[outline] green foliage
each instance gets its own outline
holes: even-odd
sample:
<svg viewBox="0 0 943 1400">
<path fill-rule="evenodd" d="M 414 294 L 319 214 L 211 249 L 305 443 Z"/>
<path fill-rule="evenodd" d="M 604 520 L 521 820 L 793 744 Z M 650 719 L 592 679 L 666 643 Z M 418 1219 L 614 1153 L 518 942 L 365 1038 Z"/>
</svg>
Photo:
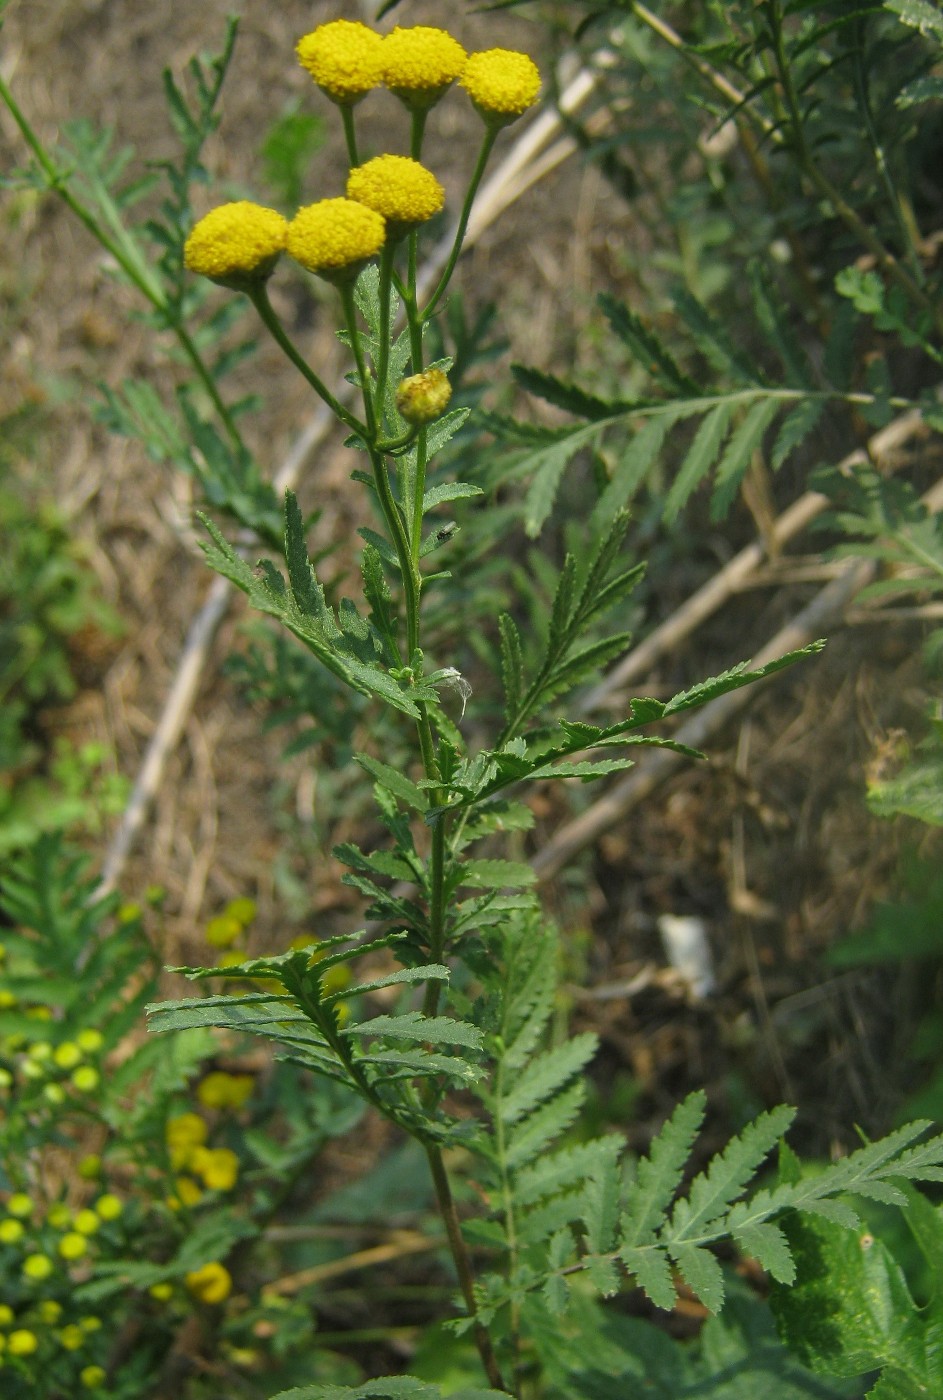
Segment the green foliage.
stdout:
<svg viewBox="0 0 943 1400">
<path fill-rule="evenodd" d="M 42 746 L 42 712 L 69 701 L 77 691 L 70 648 L 77 636 L 87 630 L 114 633 L 118 628 L 117 618 L 100 598 L 93 574 L 64 521 L 51 505 L 33 503 L 13 469 L 15 455 L 27 451 L 36 428 L 27 417 L 3 425 L 8 429 L 6 449 L 0 449 L 0 467 L 10 470 L 9 484 L 0 492 L 0 531 L 5 543 L 0 555 L 0 854 L 27 846 L 40 832 L 82 823 L 94 827 L 98 806 L 106 810 L 113 795 L 98 770 L 105 767 L 106 755 L 94 746 L 79 752 L 62 745 L 49 757 Z"/>
<path fill-rule="evenodd" d="M 69 1046 L 91 1016 L 109 1026 L 94 1051 L 114 1058 L 90 1122 L 139 1177 L 127 1200 L 128 1233 L 108 1236 L 87 1275 L 66 1281 L 76 1303 L 110 1300 L 130 1325 L 171 1287 L 177 1328 L 188 1316 L 179 1283 L 199 1300 L 198 1270 L 268 1254 L 245 1278 L 268 1277 L 275 1241 L 265 1233 L 328 1136 L 350 1129 L 365 1106 L 386 1117 L 425 1160 L 462 1300 L 453 1329 L 475 1348 L 489 1391 L 457 1379 L 464 1400 L 507 1393 L 596 1398 L 643 1387 L 669 1395 L 843 1395 L 785 1357 L 741 1296 L 727 1325 L 712 1318 L 688 1351 L 603 1302 L 633 1287 L 666 1311 L 682 1285 L 716 1315 L 729 1292 L 720 1252 L 750 1255 L 796 1303 L 782 1330 L 810 1368 L 845 1377 L 881 1367 L 875 1395 L 892 1398 L 937 1385 L 936 1289 L 922 1314 L 889 1250 L 870 1248 L 863 1276 L 850 1241 L 863 1226 L 855 1202 L 913 1208 L 936 1282 L 939 1217 L 910 1183 L 943 1181 L 943 1140 L 919 1120 L 810 1175 L 793 1169 L 783 1141 L 793 1109 L 762 1111 L 705 1162 L 697 1149 L 708 1101 L 698 1090 L 678 1104 L 639 1161 L 627 1161 L 622 1133 L 590 1137 L 580 1122 L 596 1037 L 565 1033 L 555 939 L 515 836 L 533 823 L 517 786 L 542 778 L 600 779 L 629 767 L 633 748 L 656 745 L 698 757 L 674 739 L 642 732 L 819 651 L 819 642 L 762 667 L 735 666 L 663 700 L 637 696 L 619 721 L 596 726 L 562 712 L 578 687 L 626 650 L 628 632 L 606 630 L 639 585 L 643 567 L 624 553 L 628 503 L 647 482 L 668 525 L 709 482 L 713 520 L 726 517 L 748 472 L 805 465 L 821 425 L 847 427 L 853 411 L 875 425 L 916 404 L 932 429 L 941 421 L 927 382 L 937 370 L 942 322 L 900 179 L 939 31 L 921 5 L 740 4 L 696 6 L 683 39 L 641 5 L 617 6 L 616 60 L 600 76 L 600 98 L 617 124 L 624 104 L 606 89 L 648 62 L 654 31 L 675 51 L 650 66 L 676 112 L 680 60 L 705 84 L 697 119 L 737 123 L 765 205 L 738 200 L 723 159 L 704 153 L 705 175 L 667 202 L 680 247 L 653 278 L 652 304 L 636 311 L 609 293 L 600 298 L 608 373 L 585 387 L 542 369 L 516 367 L 517 386 L 577 421 L 549 428 L 493 416 L 485 421 L 513 450 L 459 476 L 466 403 L 419 427 L 399 415 L 396 386 L 406 373 L 461 371 L 480 332 L 450 310 L 451 349 L 435 324 L 497 129 L 486 129 L 444 274 L 426 299 L 420 293 L 416 231 L 338 287 L 356 411 L 337 400 L 291 343 L 256 276 L 240 282 L 269 332 L 349 434 L 372 509 L 353 598 L 333 596 L 308 552 L 309 525 L 290 491 L 281 509 L 241 434 L 250 401 L 226 402 L 219 384 L 251 351 L 231 303 L 218 310 L 186 277 L 181 252 L 235 37 L 233 22 L 220 55 L 190 63 L 186 88 L 164 76 L 179 158 L 136 181 L 108 135 L 74 124 L 54 154 L 42 148 L 4 83 L 0 93 L 33 154 L 21 181 L 63 197 L 147 303 L 152 326 L 172 334 L 191 380 L 169 391 L 138 381 L 105 390 L 104 420 L 201 482 L 205 500 L 268 549 L 258 562 L 207 518 L 206 561 L 306 650 L 302 669 L 282 660 L 260 683 L 302 705 L 372 785 L 377 820 L 370 848 L 346 839 L 334 852 L 371 928 L 178 972 L 198 982 L 223 978 L 222 992 L 149 1003 L 150 1028 L 175 1038 L 123 1044 L 155 982 L 140 916 L 96 895 L 78 860 L 40 844 L 6 884 L 10 992 L 0 1018 L 19 1157 L 3 1163 L 11 1185 L 36 1179 L 36 1158 L 70 1140 Z M 943 568 L 937 528 L 912 495 L 863 472 L 831 523 L 888 567 L 921 570 L 892 580 L 900 593 L 934 591 Z M 490 577 L 521 582 L 526 603 L 488 605 L 504 588 L 452 582 L 452 564 L 496 544 L 515 513 L 532 539 L 546 527 L 571 464 L 591 455 L 594 487 L 555 564 L 547 550 Z M 196 1096 L 217 1118 L 178 1112 L 215 1049 L 239 1050 L 247 1036 L 273 1047 L 277 1109 L 227 1118 L 204 1076 Z M 439 1382 L 403 1376 L 347 1385 L 351 1373 L 302 1358 L 291 1375 L 270 1375 L 283 1400 L 441 1395 Z M 463 725 L 471 690 L 441 639 L 429 623 L 455 586 L 467 588 L 468 642 L 502 680 L 502 713 L 485 701 Z M 295 200 L 320 130 L 292 111 L 271 129 L 262 154 L 270 181 Z M 427 558 L 453 540 L 457 523 L 429 515 L 500 487 L 503 502 L 469 547 L 433 573 Z M 151 1329 L 120 1400 L 157 1384 L 173 1326 Z M 266 1336 L 265 1296 L 225 1318 L 230 1338 Z M 633 197 L 643 184 L 612 148 L 600 157 L 605 175 Z M 12 1264 L 5 1285 L 25 1318 L 41 1304 Z M 840 1283 L 832 1315 L 820 1307 L 820 1262 L 828 1254 Z M 904 345 L 919 368 L 907 379 L 879 337 Z M 331 697 L 308 701 L 312 664 L 329 673 Z M 138 226 L 134 208 L 163 181 L 156 216 Z M 736 278 L 710 261 L 729 236 Z M 41 1244 L 54 1249 L 55 1214 L 43 1204 Z M 834 180 L 841 165 L 867 173 L 846 193 Z M 347 152 L 356 160 L 353 108 L 342 113 Z M 679 147 L 664 170 L 680 178 L 690 161 Z M 424 121 L 413 119 L 410 149 L 420 153 Z M 777 1148 L 784 1166 L 776 1182 L 765 1174 Z M 732 206 L 718 217 L 708 187 Z M 669 485 L 656 463 L 674 455 Z M 571 123 L 588 152 L 595 139 Z"/>
<path fill-rule="evenodd" d="M 407 1376 L 389 1376 L 380 1378 L 358 1387 L 324 1385 L 306 1386 L 278 1393 L 272 1400 L 442 1400 L 442 1393 L 438 1386 L 428 1384 Z M 449 1393 L 453 1400 L 495 1400 L 505 1393 L 491 1390 L 463 1388 Z"/>
<path fill-rule="evenodd" d="M 880 1379 L 867 1393 L 877 1400 L 908 1400 L 938 1392 L 943 1384 L 943 1371 L 938 1340 L 943 1322 L 939 1270 L 943 1232 L 942 1210 L 910 1190 L 908 1219 L 921 1251 L 931 1269 L 932 1293 L 919 1307 L 914 1299 L 900 1262 L 880 1237 L 870 1231 L 854 1234 L 826 1219 L 792 1219 L 785 1225 L 791 1248 L 800 1262 L 801 1282 L 790 1290 L 774 1285 L 771 1302 L 780 1333 L 806 1365 L 817 1373 L 830 1376 L 853 1376 L 880 1370 Z"/>
<path fill-rule="evenodd" d="M 301 110 L 297 99 L 286 106 L 281 116 L 270 125 L 261 146 L 261 152 L 266 178 L 285 209 L 292 212 L 305 202 L 303 196 L 308 163 L 324 144 L 326 133 L 324 121 L 318 116 Z"/>
</svg>

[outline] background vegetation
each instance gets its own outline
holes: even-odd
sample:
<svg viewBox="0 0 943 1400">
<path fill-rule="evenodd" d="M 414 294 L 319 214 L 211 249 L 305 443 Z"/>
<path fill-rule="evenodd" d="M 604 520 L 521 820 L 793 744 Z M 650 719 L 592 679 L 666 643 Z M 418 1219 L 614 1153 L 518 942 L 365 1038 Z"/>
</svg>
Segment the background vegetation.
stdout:
<svg viewBox="0 0 943 1400">
<path fill-rule="evenodd" d="M 940 1117 L 938 609 L 943 557 L 938 521 L 940 12 L 934 4 L 506 5 L 456 15 L 402 0 L 385 23 L 445 22 L 470 49 L 500 42 L 532 52 L 565 110 L 541 164 L 524 162 L 526 191 L 474 242 L 437 334 L 473 423 L 448 449 L 447 469 L 487 492 L 445 548 L 457 587 L 428 610 L 439 665 L 454 665 L 473 685 L 472 730 L 492 732 L 500 701 L 493 616 L 510 606 L 531 669 L 561 563 L 624 505 L 632 508 L 627 551 L 649 567 L 618 623 L 638 639 L 671 630 L 607 688 L 581 692 L 582 715 L 613 723 L 630 693 L 667 697 L 797 628 L 789 646 L 828 634 L 826 652 L 757 692 L 736 722 L 711 734 L 711 764 L 657 775 L 643 804 L 619 778 L 607 808 L 595 787 L 541 791 L 512 854 L 533 863 L 563 933 L 550 1035 L 599 1035 L 573 1148 L 618 1126 L 639 1153 L 689 1091 L 707 1091 L 703 1160 L 775 1102 L 799 1105 L 792 1143 L 823 1163 L 915 1116 Z M 0 819 L 6 959 L 0 984 L 4 1110 L 3 1334 L 34 1333 L 48 1400 L 81 1385 L 120 1397 L 247 1395 L 407 1371 L 447 1394 L 483 1381 L 470 1343 L 441 1329 L 454 1283 L 414 1148 L 343 1090 L 207 1029 L 144 1041 L 143 1002 L 181 991 L 160 966 L 268 954 L 359 926 L 361 896 L 331 851 L 353 840 L 369 849 L 381 835 L 349 757 L 367 745 L 398 763 L 396 728 L 334 687 L 308 656 L 221 595 L 212 615 L 191 521 L 195 505 L 270 544 L 281 533 L 279 490 L 293 462 L 312 555 L 334 598 L 350 590 L 357 531 L 370 517 L 349 483 L 349 458 L 268 346 L 251 346 L 238 304 L 179 283 L 177 306 L 242 409 L 243 455 L 223 454 L 174 340 L 42 180 L 16 177 L 28 155 L 7 112 L 4 204 L 3 563 L 0 575 Z M 2 71 L 44 142 L 61 141 L 80 187 L 138 224 L 155 267 L 220 190 L 290 208 L 343 168 L 340 142 L 290 49 L 330 8 L 248 4 L 218 109 L 185 65 L 191 53 L 224 50 L 222 6 L 185 17 L 120 3 L 6 7 Z M 913 1244 L 897 1212 L 874 1207 L 872 1253 L 830 1222 L 786 1231 L 797 1258 L 830 1274 L 834 1329 L 809 1328 L 826 1304 L 814 1288 L 774 1291 L 775 1312 L 799 1359 L 787 1362 L 758 1299 L 769 1283 L 745 1260 L 720 1321 L 689 1291 L 667 1315 L 636 1290 L 605 1311 L 577 1296 L 572 1334 L 557 1342 L 534 1323 L 533 1394 L 615 1395 L 644 1373 L 669 1394 L 863 1394 L 886 1363 L 883 1396 L 931 1393 L 937 1377 L 914 1359 L 937 1315 L 938 1213 L 912 1200 Z M 276 305 L 328 380 L 341 374 L 332 302 L 312 306 L 288 277 Z M 699 996 L 668 961 L 664 916 L 695 916 L 707 928 L 713 991 Z M 445 105 L 430 124 L 428 161 L 459 199 L 471 122 Z M 116 825 L 143 755 L 165 724 L 172 737 L 142 830 Z M 880 1268 L 898 1300 L 884 1333 L 861 1310 Z M 713 579 L 722 603 L 686 628 L 681 603 Z M 15 1394 L 36 1394 L 29 1349 L 3 1367 Z M 599 1373 L 579 1371 L 579 1336 L 602 1327 Z M 201 660 L 198 697 L 173 690 L 182 655 Z M 380 108 L 364 138 L 379 150 L 388 113 Z M 807 528 L 791 534 L 782 515 L 797 503 Z"/>
</svg>

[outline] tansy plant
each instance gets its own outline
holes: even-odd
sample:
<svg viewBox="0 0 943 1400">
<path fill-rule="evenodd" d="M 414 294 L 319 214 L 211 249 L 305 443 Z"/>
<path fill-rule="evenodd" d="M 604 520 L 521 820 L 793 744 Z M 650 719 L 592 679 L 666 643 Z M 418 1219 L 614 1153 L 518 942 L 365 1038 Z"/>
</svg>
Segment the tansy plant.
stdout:
<svg viewBox="0 0 943 1400">
<path fill-rule="evenodd" d="M 541 77 L 529 56 L 495 48 L 468 56 L 450 34 L 423 25 L 380 34 L 360 23 L 336 19 L 298 41 L 298 59 L 340 114 L 349 162 L 347 179 L 289 217 L 246 200 L 221 205 L 180 233 L 186 270 L 247 298 L 291 363 L 346 429 L 377 527 L 362 529 L 362 597 L 331 606 L 309 557 L 304 518 L 291 492 L 283 505 L 282 569 L 267 556 L 254 565 L 208 520 L 207 562 L 283 625 L 341 683 L 399 721 L 406 757 L 358 753 L 386 837 L 376 850 L 347 843 L 334 852 L 365 899 L 369 929 L 184 972 L 192 979 L 231 978 L 230 991 L 150 1006 L 152 1031 L 210 1028 L 268 1038 L 280 1058 L 351 1091 L 422 1148 L 461 1293 L 455 1329 L 473 1341 L 480 1369 L 464 1397 L 629 1395 L 657 1367 L 671 1394 L 695 1393 L 697 1383 L 599 1301 L 638 1285 L 657 1308 L 672 1308 L 679 1279 L 714 1313 L 724 1301 L 725 1274 L 711 1247 L 732 1242 L 785 1287 L 798 1276 L 782 1217 L 804 1212 L 846 1228 L 859 1224 L 848 1193 L 902 1205 L 901 1179 L 943 1179 L 943 1138 L 918 1143 L 928 1124 L 915 1124 L 810 1177 L 788 1168 L 760 1191 L 751 1184 L 791 1122 L 791 1109 L 764 1112 L 684 1186 L 706 1099 L 698 1092 L 679 1104 L 641 1162 L 629 1167 L 620 1134 L 585 1139 L 574 1131 L 596 1042 L 591 1034 L 551 1038 L 557 991 L 556 936 L 536 897 L 532 867 L 507 858 L 500 843 L 532 826 L 526 795 L 534 783 L 575 778 L 585 782 L 629 767 L 644 746 L 695 752 L 649 729 L 792 663 L 798 652 L 757 670 L 741 665 L 667 699 L 634 698 L 618 721 L 602 727 L 564 717 L 564 697 L 625 649 L 626 633 L 606 634 L 604 619 L 629 599 L 643 568 L 621 557 L 626 515 L 616 512 L 559 571 L 538 662 L 529 663 L 512 610 L 476 624 L 495 644 L 505 708 L 493 730 L 449 656 L 427 659 L 422 602 L 451 577 L 428 561 L 455 533 L 435 512 L 481 495 L 435 463 L 467 415 L 450 407 L 449 359 L 427 361 L 425 333 L 447 294 L 488 157 L 501 132 L 537 102 Z M 420 294 L 420 249 L 424 228 L 446 208 L 444 185 L 421 159 L 428 112 L 457 85 L 481 121 L 481 140 L 443 268 L 428 294 Z M 334 287 L 356 400 L 331 390 L 296 347 L 268 299 L 267 284 L 288 259 Z M 369 156 L 359 148 L 357 110 L 384 85 L 404 106 L 402 149 Z M 168 1144 L 190 1192 L 232 1174 L 229 1159 L 208 1154 L 198 1125 L 183 1120 Z M 437 1396 L 436 1388 L 402 1375 L 352 1390 L 314 1384 L 284 1393 L 300 1400 L 344 1396 Z M 186 1284 L 209 1304 L 230 1286 L 217 1267 L 200 1266 Z M 275 544 L 267 496 L 257 488 L 263 539 Z M 234 415 L 209 376 L 223 427 Z M 194 343 L 180 318 L 172 323 L 185 350 Z M 127 260 L 146 288 L 148 271 Z"/>
</svg>

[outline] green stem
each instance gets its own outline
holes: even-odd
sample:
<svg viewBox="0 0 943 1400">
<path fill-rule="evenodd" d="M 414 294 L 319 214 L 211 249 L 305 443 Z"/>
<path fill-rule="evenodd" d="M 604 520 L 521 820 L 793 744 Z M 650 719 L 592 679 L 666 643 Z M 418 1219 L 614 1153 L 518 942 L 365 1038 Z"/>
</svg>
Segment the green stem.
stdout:
<svg viewBox="0 0 943 1400">
<path fill-rule="evenodd" d="M 412 159 L 420 162 L 422 144 L 429 107 L 418 108 L 413 108 L 411 114 L 410 154 Z"/>
<path fill-rule="evenodd" d="M 358 324 L 354 296 L 354 283 L 347 281 L 338 285 L 345 318 L 345 324 L 356 363 L 365 415 L 367 432 L 367 441 L 372 445 L 377 441 L 378 427 L 370 384 L 370 379 Z"/>
<path fill-rule="evenodd" d="M 357 145 L 355 127 L 353 106 L 349 104 L 340 104 L 341 113 L 350 166 L 355 167 L 360 164 Z"/>
<path fill-rule="evenodd" d="M 386 400 L 391 342 L 391 308 L 393 273 L 396 243 L 389 239 L 383 246 L 380 260 L 378 293 L 380 306 L 378 358 L 376 368 L 375 412 L 377 424 L 382 429 Z"/>
<path fill-rule="evenodd" d="M 258 282 L 247 293 L 266 328 L 287 357 L 337 417 L 358 436 L 365 439 L 367 431 L 364 425 L 339 402 L 308 364 L 288 336 L 275 313 L 267 296 L 267 288 L 263 282 Z"/>
<path fill-rule="evenodd" d="M 245 450 L 243 439 L 219 390 L 198 349 L 163 290 L 141 259 L 137 247 L 124 230 L 112 236 L 94 213 L 68 187 L 69 174 L 59 169 L 29 123 L 5 81 L 0 76 L 0 98 L 7 107 L 44 175 L 49 190 L 60 198 L 80 222 L 112 257 L 128 279 L 163 318 L 168 329 L 174 334 L 238 452 Z"/>
<path fill-rule="evenodd" d="M 469 1316 L 474 1319 L 473 1335 L 489 1384 L 493 1389 L 508 1392 L 501 1373 L 489 1334 L 477 1317 L 477 1307 L 474 1291 L 474 1277 L 440 1149 L 432 1144 L 424 1144 L 438 1204 L 445 1227 L 462 1294 Z"/>
<path fill-rule="evenodd" d="M 423 319 L 430 319 L 449 283 L 461 250 L 468 224 L 474 199 L 481 181 L 491 152 L 499 133 L 499 128 L 486 126 L 484 136 L 474 171 L 464 201 L 451 251 L 438 284 L 423 313 Z"/>
</svg>

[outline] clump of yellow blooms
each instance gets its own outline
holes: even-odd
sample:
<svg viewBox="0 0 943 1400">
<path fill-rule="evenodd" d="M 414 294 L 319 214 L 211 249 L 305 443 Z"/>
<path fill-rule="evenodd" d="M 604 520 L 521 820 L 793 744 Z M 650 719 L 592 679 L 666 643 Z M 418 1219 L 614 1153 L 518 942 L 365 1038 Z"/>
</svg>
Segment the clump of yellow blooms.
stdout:
<svg viewBox="0 0 943 1400">
<path fill-rule="evenodd" d="M 11 1356 L 23 1357 L 33 1354 L 38 1348 L 39 1343 L 35 1333 L 28 1329 L 21 1328 L 11 1332 L 7 1340 L 7 1350 Z"/>
<path fill-rule="evenodd" d="M 300 39 L 296 47 L 298 59 L 324 93 L 338 105 L 353 105 L 382 82 L 381 35 L 356 21 L 337 20 L 322 25 Z"/>
<path fill-rule="evenodd" d="M 238 201 L 214 208 L 194 226 L 185 243 L 184 260 L 187 269 L 238 290 L 248 282 L 268 277 L 285 245 L 288 222 L 277 211 L 246 201 Z"/>
<path fill-rule="evenodd" d="M 349 198 L 330 198 L 300 209 L 289 225 L 286 245 L 289 255 L 308 270 L 330 280 L 351 279 L 357 275 L 364 264 L 377 254 L 385 243 L 386 225 L 380 214 Z"/>
<path fill-rule="evenodd" d="M 68 1231 L 60 1240 L 58 1246 L 58 1252 L 63 1259 L 71 1261 L 80 1258 L 88 1251 L 88 1241 L 85 1235 L 77 1231 Z"/>
<path fill-rule="evenodd" d="M 105 1193 L 95 1202 L 94 1209 L 101 1219 L 106 1222 L 111 1222 L 119 1218 L 123 1212 L 124 1207 L 120 1198 L 111 1193 Z"/>
<path fill-rule="evenodd" d="M 404 28 L 398 26 L 381 41 L 382 75 L 385 85 L 413 110 L 424 110 L 436 103 L 452 82 L 462 74 L 467 58 L 465 50 L 447 31 L 429 26 L 416 26 Z"/>
<path fill-rule="evenodd" d="M 470 54 L 459 83 L 468 93 L 475 107 L 487 123 L 500 126 L 511 122 L 537 101 L 540 89 L 540 76 L 537 67 L 529 56 L 521 52 L 497 48 Z"/>
<path fill-rule="evenodd" d="M 213 1071 L 204 1078 L 197 1087 L 196 1094 L 199 1101 L 204 1107 L 212 1109 L 229 1109 L 238 1110 L 243 1107 L 253 1092 L 254 1078 L 250 1075 L 231 1074 L 221 1071 Z"/>
<path fill-rule="evenodd" d="M 408 157 L 395 155 L 381 155 L 351 170 L 347 182 L 348 198 L 368 207 L 390 223 L 405 230 L 429 219 L 442 209 L 444 202 L 444 189 L 435 176 L 420 163 Z"/>
<path fill-rule="evenodd" d="M 185 1275 L 184 1282 L 187 1289 L 197 1301 L 207 1304 L 217 1304 L 225 1300 L 231 1291 L 232 1281 L 230 1274 L 223 1264 L 215 1261 L 206 1264 L 199 1269 Z"/>
<path fill-rule="evenodd" d="M 408 423 L 421 426 L 436 420 L 445 410 L 451 397 L 451 388 L 446 374 L 439 368 L 432 368 L 403 379 L 398 386 L 396 397 L 397 410 Z"/>
</svg>

